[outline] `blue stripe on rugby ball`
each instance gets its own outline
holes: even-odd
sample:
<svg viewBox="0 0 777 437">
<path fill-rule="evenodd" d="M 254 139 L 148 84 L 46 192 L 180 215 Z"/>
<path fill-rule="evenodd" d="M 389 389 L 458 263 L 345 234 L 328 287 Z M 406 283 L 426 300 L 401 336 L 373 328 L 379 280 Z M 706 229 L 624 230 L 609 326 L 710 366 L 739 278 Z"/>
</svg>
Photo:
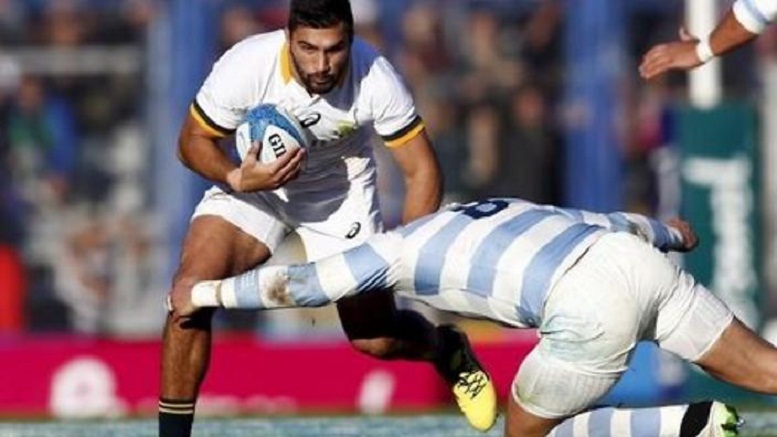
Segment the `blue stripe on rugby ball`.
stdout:
<svg viewBox="0 0 777 437">
<path fill-rule="evenodd" d="M 306 146 L 306 142 L 299 127 L 289 119 L 290 115 L 286 115 L 284 110 L 282 113 L 274 104 L 261 104 L 250 110 L 246 115 L 244 120 L 250 123 L 250 133 L 251 141 L 262 141 L 267 126 L 272 125 L 279 127 L 289 133 L 298 143 L 302 147 Z"/>
</svg>

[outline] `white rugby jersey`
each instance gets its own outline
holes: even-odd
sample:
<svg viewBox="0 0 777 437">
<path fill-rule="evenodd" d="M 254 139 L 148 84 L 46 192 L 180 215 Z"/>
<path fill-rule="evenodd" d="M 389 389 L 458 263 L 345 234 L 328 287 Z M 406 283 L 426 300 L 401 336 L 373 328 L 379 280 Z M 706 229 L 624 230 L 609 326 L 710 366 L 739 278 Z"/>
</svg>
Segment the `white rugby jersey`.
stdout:
<svg viewBox="0 0 777 437">
<path fill-rule="evenodd" d="M 681 248 L 683 243 L 679 231 L 643 216 L 624 213 L 600 214 L 536 204 L 517 199 L 491 199 L 486 201 L 450 207 L 415 221 L 399 230 L 373 236 L 365 243 L 344 253 L 316 262 L 299 265 L 262 267 L 224 282 L 222 296 L 225 307 L 244 308 L 272 308 L 292 306 L 320 306 L 350 295 L 388 288 L 403 296 L 424 302 L 435 308 L 487 319 L 518 327 L 538 327 L 547 295 L 557 281 L 599 237 L 608 232 L 625 231 L 639 235 L 663 251 Z"/>
<path fill-rule="evenodd" d="M 362 127 L 370 123 L 389 147 L 399 147 L 420 133 L 424 126 L 416 111 L 411 95 L 401 79 L 389 62 L 361 39 L 355 37 L 351 49 L 350 63 L 342 80 L 332 91 L 323 95 L 310 94 L 294 79 L 286 34 L 283 29 L 250 37 L 236 44 L 217 61 L 198 93 L 189 111 L 201 126 L 216 135 L 225 136 L 234 132 L 249 109 L 261 103 L 278 104 L 293 113 L 304 127 L 311 141 L 305 169 L 298 178 L 286 185 L 289 190 L 294 188 L 320 190 L 328 189 L 327 181 L 342 186 L 344 176 L 348 180 L 367 171 L 374 171 L 374 162 L 368 134 Z"/>
<path fill-rule="evenodd" d="M 777 15 L 777 0 L 737 0 L 733 6 L 733 12 L 737 20 L 744 28 L 752 33 L 761 33 L 769 23 L 771 23 Z"/>
</svg>

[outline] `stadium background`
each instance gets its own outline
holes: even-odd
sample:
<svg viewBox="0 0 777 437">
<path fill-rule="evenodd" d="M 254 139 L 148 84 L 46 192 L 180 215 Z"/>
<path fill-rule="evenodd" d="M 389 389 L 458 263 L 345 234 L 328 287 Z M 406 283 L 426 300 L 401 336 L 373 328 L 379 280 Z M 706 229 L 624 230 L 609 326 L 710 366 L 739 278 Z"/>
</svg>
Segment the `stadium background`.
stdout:
<svg viewBox="0 0 777 437">
<path fill-rule="evenodd" d="M 278 0 L 0 0 L 0 375 L 0 416 L 112 417 L 155 413 L 162 305 L 190 212 L 207 184 L 183 168 L 175 157 L 175 140 L 180 121 L 211 64 L 223 50 L 249 34 L 284 26 L 286 2 Z M 683 260 L 699 278 L 727 300 L 750 325 L 769 332 L 774 313 L 776 205 L 774 110 L 777 100 L 777 44 L 773 30 L 722 62 L 723 101 L 703 110 L 689 106 L 686 75 L 678 73 L 648 84 L 637 77 L 638 58 L 651 44 L 673 38 L 683 16 L 683 2 L 659 0 L 459 0 L 352 0 L 359 34 L 379 46 L 405 76 L 425 119 L 446 176 L 445 200 L 462 201 L 488 196 L 514 196 L 595 210 L 621 209 L 664 217 L 682 213 L 698 226 L 704 243 L 697 253 Z M 293 413 L 327 410 L 372 413 L 433 410 L 448 406 L 449 398 L 429 367 L 410 363 L 384 363 L 362 357 L 348 348 L 331 309 L 223 314 L 217 320 L 219 336 L 199 412 L 216 414 Z M 610 397 L 616 402 L 640 404 L 696 398 L 710 388 L 716 396 L 761 405 L 771 401 L 718 386 L 647 345 L 638 352 L 633 370 Z M 503 330 L 483 322 L 459 321 L 475 340 L 479 352 L 503 390 L 535 338 L 532 333 Z M 389 227 L 399 223 L 403 182 L 377 139 L 382 209 Z M 437 321 L 457 321 L 448 316 L 427 312 Z M 714 2 L 722 11 L 731 2 Z"/>
</svg>

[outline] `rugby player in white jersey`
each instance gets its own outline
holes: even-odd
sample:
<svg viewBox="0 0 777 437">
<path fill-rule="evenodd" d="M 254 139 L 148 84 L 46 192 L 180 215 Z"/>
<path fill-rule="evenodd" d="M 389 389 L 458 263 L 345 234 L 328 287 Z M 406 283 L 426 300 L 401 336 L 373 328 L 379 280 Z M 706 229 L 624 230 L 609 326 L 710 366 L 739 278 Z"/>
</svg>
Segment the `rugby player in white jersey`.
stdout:
<svg viewBox="0 0 777 437">
<path fill-rule="evenodd" d="M 756 38 L 777 16 L 777 0 L 737 0 L 728 11 L 709 36 L 701 39 L 696 38 L 681 29 L 679 41 L 656 45 L 648 50 L 644 56 L 639 69 L 641 76 L 646 79 L 651 79 L 673 69 L 687 70 L 700 66 L 715 57 L 722 55 L 739 47 Z"/>
<path fill-rule="evenodd" d="M 243 272 L 265 262 L 290 231 L 297 231 L 311 261 L 355 246 L 383 229 L 376 194 L 376 170 L 367 125 L 371 125 L 390 150 L 404 175 L 406 190 L 403 217 L 405 222 L 438 209 L 441 192 L 441 179 L 436 159 L 411 96 L 393 67 L 369 45 L 353 35 L 353 18 L 348 0 L 291 0 L 288 29 L 256 35 L 236 44 L 219 59 L 197 94 L 180 134 L 178 156 L 186 166 L 217 184 L 206 193 L 194 212 L 183 247 L 180 265 L 173 282 L 175 287 L 206 279 L 218 279 Z M 338 311 L 344 330 L 355 349 L 382 359 L 429 360 L 450 385 L 469 422 L 479 429 L 488 429 L 496 419 L 496 401 L 491 381 L 476 361 L 463 334 L 449 326 L 435 328 L 415 312 L 396 310 L 393 293 L 387 292 L 338 301 Z M 185 319 L 173 311 L 164 329 L 159 419 L 161 436 L 190 435 L 197 392 L 206 372 L 210 353 L 212 310 Z M 234 131 L 247 111 L 261 103 L 279 104 L 295 115 L 312 139 L 309 149 L 288 153 L 269 165 L 256 161 L 254 149 L 239 167 L 231 162 L 218 143 Z M 484 387 L 475 391 L 469 385 L 473 377 L 486 382 Z"/>
<path fill-rule="evenodd" d="M 267 309 L 296 306 L 320 306 L 345 298 L 388 288 L 401 295 L 443 310 L 497 322 L 512 328 L 537 328 L 540 338 L 537 347 L 525 358 L 513 382 L 507 407 L 506 436 L 541 436 L 550 433 L 559 436 L 736 436 L 739 423 L 735 410 L 718 401 L 640 409 L 591 408 L 621 377 L 639 340 L 651 341 L 695 364 L 717 378 L 756 392 L 777 394 L 777 350 L 738 321 L 725 304 L 668 259 L 661 250 L 688 251 L 698 243 L 690 225 L 678 219 L 663 224 L 639 215 L 623 213 L 599 214 L 535 204 L 517 199 L 493 199 L 481 202 L 450 207 L 384 234 L 375 235 L 362 245 L 317 262 L 287 266 L 267 266 L 224 280 L 203 282 L 174 289 L 169 301 L 179 314 L 193 314 L 211 307 Z"/>
</svg>

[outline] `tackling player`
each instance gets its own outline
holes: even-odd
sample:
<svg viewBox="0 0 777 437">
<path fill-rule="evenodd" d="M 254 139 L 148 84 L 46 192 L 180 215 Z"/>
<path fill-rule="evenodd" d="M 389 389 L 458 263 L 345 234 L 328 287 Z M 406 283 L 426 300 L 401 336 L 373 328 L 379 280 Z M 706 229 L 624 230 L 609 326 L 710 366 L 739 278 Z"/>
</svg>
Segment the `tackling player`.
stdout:
<svg viewBox="0 0 777 437">
<path fill-rule="evenodd" d="M 712 32 L 709 37 L 699 40 L 681 30 L 680 40 L 652 47 L 644 56 L 639 68 L 641 76 L 646 79 L 651 79 L 673 69 L 688 70 L 704 64 L 716 56 L 722 55 L 756 38 L 777 15 L 777 0 L 737 0 Z"/>
<path fill-rule="evenodd" d="M 512 384 L 505 433 L 510 436 L 543 436 L 554 430 L 559 435 L 574 435 L 656 436 L 737 435 L 738 418 L 734 410 L 719 402 L 636 410 L 603 409 L 587 412 L 622 376 L 638 341 L 648 340 L 698 365 L 717 378 L 756 392 L 777 394 L 777 350 L 738 321 L 726 305 L 656 249 L 686 251 L 696 246 L 697 238 L 688 224 L 677 219 L 666 225 L 639 215 L 623 213 L 599 214 L 535 204 L 517 199 L 495 199 L 444 209 L 397 230 L 373 236 L 365 244 L 317 262 L 298 265 L 265 267 L 225 280 L 199 282 L 195 287 L 174 288 L 170 302 L 179 314 L 195 314 L 203 308 L 218 307 L 264 309 L 297 306 L 319 306 L 345 298 L 388 288 L 398 294 L 443 310 L 484 318 L 515 328 L 538 328 L 540 342 L 523 362 Z"/>
<path fill-rule="evenodd" d="M 403 220 L 408 221 L 438 209 L 441 195 L 441 177 L 433 150 L 409 92 L 392 66 L 368 44 L 353 35 L 353 19 L 349 0 L 291 0 L 288 29 L 251 36 L 235 45 L 219 59 L 197 94 L 180 132 L 178 155 L 187 167 L 216 183 L 196 206 L 182 250 L 180 265 L 173 282 L 175 288 L 204 279 L 218 279 L 243 272 L 265 262 L 287 234 L 293 230 L 299 234 L 311 261 L 353 247 L 383 229 L 376 194 L 376 167 L 366 126 L 371 125 L 391 150 L 407 184 Z M 393 294 L 387 292 L 356 297 L 338 302 L 338 311 L 344 331 L 356 349 L 382 359 L 398 358 L 431 361 L 450 385 L 469 421 L 478 429 L 488 429 L 496 418 L 496 402 L 491 382 L 474 357 L 463 334 L 450 327 L 434 327 L 415 312 L 396 310 Z M 212 309 L 186 319 L 174 312 L 170 314 L 164 327 L 159 422 L 161 436 L 189 436 L 198 390 L 207 370 L 210 351 Z M 288 153 L 269 165 L 249 157 L 237 168 L 218 145 L 221 139 L 232 134 L 247 111 L 261 103 L 278 104 L 294 114 L 312 139 L 309 149 Z M 472 376 L 487 384 L 476 392 L 469 387 Z"/>
</svg>

